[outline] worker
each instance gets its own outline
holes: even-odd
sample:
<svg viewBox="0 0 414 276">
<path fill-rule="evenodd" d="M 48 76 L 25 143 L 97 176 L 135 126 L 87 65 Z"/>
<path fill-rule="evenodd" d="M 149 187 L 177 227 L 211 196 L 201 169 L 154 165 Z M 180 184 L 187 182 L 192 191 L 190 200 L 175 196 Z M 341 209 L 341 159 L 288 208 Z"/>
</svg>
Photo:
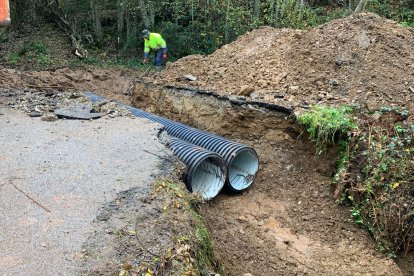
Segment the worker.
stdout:
<svg viewBox="0 0 414 276">
<path fill-rule="evenodd" d="M 167 46 L 165 41 L 160 34 L 156 33 L 152 33 L 147 30 L 143 30 L 142 32 L 142 36 L 144 39 L 144 64 L 148 63 L 149 54 L 151 50 L 155 52 L 155 59 L 154 61 L 157 72 L 160 72 L 164 63 L 167 58 Z"/>
</svg>

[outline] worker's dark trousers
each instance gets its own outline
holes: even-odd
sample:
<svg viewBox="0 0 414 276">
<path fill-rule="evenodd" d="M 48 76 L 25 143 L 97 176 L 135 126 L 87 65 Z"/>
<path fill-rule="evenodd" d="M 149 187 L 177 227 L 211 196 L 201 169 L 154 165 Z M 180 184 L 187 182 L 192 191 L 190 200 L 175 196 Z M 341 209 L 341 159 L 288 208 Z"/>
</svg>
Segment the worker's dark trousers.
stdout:
<svg viewBox="0 0 414 276">
<path fill-rule="evenodd" d="M 163 64 L 163 60 L 164 62 L 162 55 L 163 57 L 163 49 L 161 49 L 157 51 L 155 55 L 155 66 L 162 66 Z"/>
</svg>

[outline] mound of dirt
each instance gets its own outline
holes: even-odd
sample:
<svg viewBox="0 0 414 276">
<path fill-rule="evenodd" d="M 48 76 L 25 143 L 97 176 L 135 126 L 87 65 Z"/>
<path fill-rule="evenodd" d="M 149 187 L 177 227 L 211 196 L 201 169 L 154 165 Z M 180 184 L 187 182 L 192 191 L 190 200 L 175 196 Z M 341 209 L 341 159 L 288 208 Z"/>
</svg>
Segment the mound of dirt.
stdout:
<svg viewBox="0 0 414 276">
<path fill-rule="evenodd" d="M 221 94 L 233 94 L 292 107 L 304 107 L 314 104 L 334 104 L 359 102 L 373 108 L 380 106 L 399 105 L 412 109 L 411 103 L 414 98 L 414 29 L 399 26 L 396 22 L 369 13 L 332 21 L 316 28 L 305 31 L 264 27 L 246 34 L 234 42 L 223 47 L 211 55 L 207 56 L 195 55 L 186 57 L 168 66 L 162 74 L 156 77 L 156 83 L 167 84 L 183 87 L 196 87 L 215 91 Z M 182 76 L 189 74 L 195 76 L 198 80 L 190 81 Z"/>
</svg>

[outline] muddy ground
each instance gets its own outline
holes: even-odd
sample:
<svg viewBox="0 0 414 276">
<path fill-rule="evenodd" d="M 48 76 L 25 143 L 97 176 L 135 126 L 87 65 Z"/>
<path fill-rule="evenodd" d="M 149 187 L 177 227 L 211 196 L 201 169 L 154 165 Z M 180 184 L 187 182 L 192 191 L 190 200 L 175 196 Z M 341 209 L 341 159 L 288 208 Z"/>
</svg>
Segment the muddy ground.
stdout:
<svg viewBox="0 0 414 276">
<path fill-rule="evenodd" d="M 257 275 L 410 275 L 408 270 L 403 271 L 393 262 L 376 250 L 375 245 L 365 231 L 356 227 L 351 221 L 349 210 L 335 202 L 332 195 L 331 177 L 335 166 L 336 150 L 332 149 L 324 157 L 316 157 L 314 147 L 302 134 L 290 112 L 277 112 L 266 110 L 252 104 L 237 105 L 213 95 L 199 94 L 193 91 L 165 89 L 150 85 L 136 84 L 133 99 L 134 105 L 165 116 L 236 140 L 254 147 L 259 152 L 261 168 L 253 186 L 249 191 L 237 196 L 224 194 L 203 207 L 203 213 L 207 221 L 213 238 L 216 257 L 221 260 L 230 275 L 242 275 L 246 273 Z"/>
<path fill-rule="evenodd" d="M 314 146 L 301 134 L 290 109 L 273 107 L 273 112 L 254 103 L 232 98 L 233 102 L 215 95 L 199 95 L 194 91 L 163 89 L 157 86 L 143 86 L 138 82 L 134 89 L 133 104 L 155 113 L 199 127 L 253 146 L 258 151 L 261 161 L 261 168 L 253 187 L 247 192 L 237 196 L 223 194 L 212 202 L 202 205 L 202 211 L 212 236 L 215 256 L 220 260 L 229 276 L 249 273 L 256 275 L 372 275 L 410 275 L 412 266 L 406 259 L 399 260 L 399 266 L 375 250 L 375 245 L 365 231 L 357 228 L 350 220 L 349 211 L 346 207 L 340 206 L 331 198 L 331 179 L 336 153 L 333 148 L 325 157 L 315 157 Z M 140 262 L 151 266 L 154 258 L 146 249 L 157 251 L 157 239 L 152 234 L 163 237 L 164 231 L 139 232 L 139 240 L 133 223 L 139 209 L 144 210 L 143 224 L 145 229 L 152 229 L 154 223 L 164 229 L 173 225 L 177 228 L 177 223 L 165 222 L 166 216 L 162 211 L 165 206 L 152 196 L 143 199 L 138 196 L 140 189 L 132 189 L 119 194 L 112 200 L 103 205 L 94 223 L 95 231 L 84 244 L 83 253 L 88 257 L 83 260 L 83 274 L 113 275 L 114 271 L 141 271 Z M 84 82 L 91 83 L 83 88 L 89 92 L 93 87 L 99 95 L 99 87 L 103 88 L 101 94 L 126 102 L 131 102 L 120 84 L 115 82 L 112 96 L 110 83 L 120 75 L 109 72 L 108 80 Z M 28 84 L 17 80 L 16 84 L 26 89 L 23 94 L 31 94 Z M 64 69 L 62 75 L 55 73 L 54 78 L 66 78 L 71 69 Z M 19 80 L 24 80 L 26 75 L 40 74 L 35 72 L 18 73 Z M 187 225 L 188 218 L 178 216 L 181 225 Z M 90 74 L 101 74 L 101 70 L 88 69 Z M 51 88 L 42 88 L 48 96 Z"/>
<path fill-rule="evenodd" d="M 162 74 L 142 80 L 134 89 L 133 103 L 142 108 L 251 145 L 259 152 L 262 166 L 254 186 L 248 194 L 237 197 L 222 196 L 204 210 L 214 238 L 216 253 L 233 276 L 248 272 L 260 275 L 361 275 L 412 275 L 411 256 L 399 260 L 399 267 L 379 253 L 366 233 L 351 224 L 347 208 L 338 206 L 330 194 L 331 180 L 337 154 L 333 151 L 318 159 L 311 145 L 304 136 L 297 138 L 301 132 L 291 115 L 301 113 L 313 105 L 358 105 L 372 112 L 390 106 L 414 112 L 414 29 L 403 27 L 394 22 L 369 13 L 361 14 L 331 21 L 318 27 L 303 31 L 263 27 L 246 34 L 212 54 L 187 56 L 168 66 Z M 264 105 L 277 112 L 259 112 Z"/>
</svg>

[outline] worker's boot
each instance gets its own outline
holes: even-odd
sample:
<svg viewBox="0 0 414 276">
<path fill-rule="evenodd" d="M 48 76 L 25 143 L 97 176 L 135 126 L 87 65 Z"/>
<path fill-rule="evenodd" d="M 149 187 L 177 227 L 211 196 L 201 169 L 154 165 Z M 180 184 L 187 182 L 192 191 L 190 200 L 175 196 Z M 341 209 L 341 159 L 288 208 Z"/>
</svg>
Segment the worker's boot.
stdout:
<svg viewBox="0 0 414 276">
<path fill-rule="evenodd" d="M 156 72 L 161 72 L 162 70 L 162 66 L 156 66 Z"/>
</svg>

